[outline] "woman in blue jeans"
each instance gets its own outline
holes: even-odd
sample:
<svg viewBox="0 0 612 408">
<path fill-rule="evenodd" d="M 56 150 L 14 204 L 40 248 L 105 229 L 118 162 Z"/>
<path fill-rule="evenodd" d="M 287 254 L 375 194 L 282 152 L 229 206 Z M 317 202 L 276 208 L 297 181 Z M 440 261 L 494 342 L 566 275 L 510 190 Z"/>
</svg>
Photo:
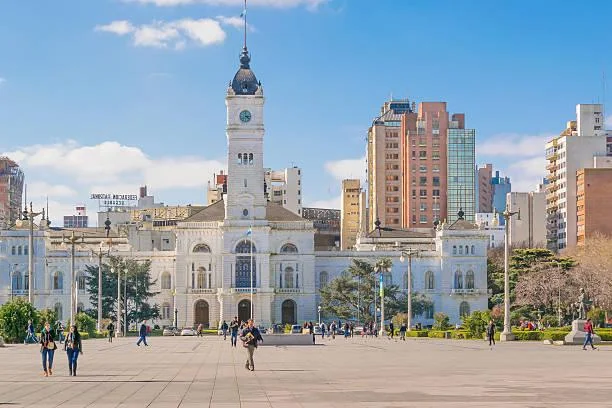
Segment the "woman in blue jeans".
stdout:
<svg viewBox="0 0 612 408">
<path fill-rule="evenodd" d="M 41 334 L 41 338 L 40 340 L 42 357 L 43 373 L 45 377 L 52 375 L 52 370 L 54 353 L 57 348 L 51 328 L 49 322 L 45 322 L 45 324 Z"/>
<path fill-rule="evenodd" d="M 77 370 L 77 361 L 79 354 L 82 354 L 82 345 L 80 333 L 78 331 L 77 325 L 71 325 L 69 333 L 65 340 L 65 344 L 64 346 L 67 353 L 68 360 L 69 366 L 69 376 L 76 376 Z"/>
</svg>

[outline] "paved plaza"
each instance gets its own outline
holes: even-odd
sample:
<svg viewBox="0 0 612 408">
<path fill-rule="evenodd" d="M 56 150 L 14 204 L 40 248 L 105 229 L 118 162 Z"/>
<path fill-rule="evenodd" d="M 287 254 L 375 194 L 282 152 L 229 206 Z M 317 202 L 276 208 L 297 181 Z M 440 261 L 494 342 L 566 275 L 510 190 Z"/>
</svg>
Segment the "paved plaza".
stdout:
<svg viewBox="0 0 612 408">
<path fill-rule="evenodd" d="M 102 340 L 84 341 L 84 353 L 79 359 L 79 377 L 68 377 L 65 352 L 56 352 L 53 378 L 43 378 L 37 345 L 15 345 L 0 349 L 0 406 L 23 407 L 275 407 L 287 408 L 298 407 L 573 407 L 588 404 L 595 407 L 612 406 L 612 347 L 603 346 L 599 351 L 583 351 L 578 347 L 545 346 L 539 343 L 521 343 L 501 344 L 491 351 L 483 341 L 411 339 L 405 342 L 362 338 L 327 340 L 318 346 L 260 347 L 256 353 L 256 372 L 251 372 L 244 369 L 245 353 L 243 348 L 231 349 L 228 341 L 215 337 L 195 338 L 151 338 L 149 348 L 135 346 L 135 339 L 120 339 L 112 344 Z"/>
</svg>

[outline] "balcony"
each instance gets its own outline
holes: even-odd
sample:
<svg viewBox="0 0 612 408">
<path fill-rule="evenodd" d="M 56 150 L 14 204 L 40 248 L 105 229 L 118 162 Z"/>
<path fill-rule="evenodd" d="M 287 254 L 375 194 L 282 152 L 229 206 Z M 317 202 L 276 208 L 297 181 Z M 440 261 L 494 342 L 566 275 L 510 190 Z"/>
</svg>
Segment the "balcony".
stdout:
<svg viewBox="0 0 612 408">
<path fill-rule="evenodd" d="M 302 289 L 300 288 L 276 288 L 275 291 L 275 293 L 280 294 L 297 294 L 302 293 Z"/>
<path fill-rule="evenodd" d="M 552 152 L 551 152 L 547 154 L 546 155 L 546 159 L 549 160 L 556 160 L 558 157 L 558 155 L 556 151 Z"/>
<path fill-rule="evenodd" d="M 26 289 L 12 289 L 14 290 L 10 291 L 11 295 L 14 296 L 24 296 L 28 295 L 28 290 Z"/>
<path fill-rule="evenodd" d="M 546 170 L 550 171 L 548 172 L 553 172 L 557 170 L 557 165 L 555 161 L 552 162 L 546 165 Z"/>
<path fill-rule="evenodd" d="M 231 288 L 230 291 L 231 294 L 250 294 L 251 292 L 251 288 Z M 253 293 L 257 293 L 257 288 L 253 288 Z"/>
<path fill-rule="evenodd" d="M 213 294 L 217 293 L 217 289 L 209 288 L 192 288 L 194 289 L 190 289 L 190 293 L 195 294 Z"/>
<path fill-rule="evenodd" d="M 450 295 L 453 296 L 474 296 L 487 294 L 487 290 L 479 289 L 451 289 Z"/>
</svg>

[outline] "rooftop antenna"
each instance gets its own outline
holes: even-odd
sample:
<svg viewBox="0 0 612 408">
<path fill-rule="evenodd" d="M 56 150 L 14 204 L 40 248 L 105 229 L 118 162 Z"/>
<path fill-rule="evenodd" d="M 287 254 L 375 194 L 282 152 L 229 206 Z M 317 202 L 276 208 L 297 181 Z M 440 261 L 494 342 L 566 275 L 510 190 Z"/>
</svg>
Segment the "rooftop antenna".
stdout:
<svg viewBox="0 0 612 408">
<path fill-rule="evenodd" d="M 244 49 L 247 49 L 247 0 L 244 0 L 244 9 L 242 13 L 242 16 L 244 20 Z"/>
</svg>

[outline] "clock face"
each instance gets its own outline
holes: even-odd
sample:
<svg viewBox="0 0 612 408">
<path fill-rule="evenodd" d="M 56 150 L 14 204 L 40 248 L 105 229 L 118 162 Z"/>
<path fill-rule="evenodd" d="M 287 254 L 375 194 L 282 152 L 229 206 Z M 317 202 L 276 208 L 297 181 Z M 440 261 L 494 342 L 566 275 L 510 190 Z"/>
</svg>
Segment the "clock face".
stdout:
<svg viewBox="0 0 612 408">
<path fill-rule="evenodd" d="M 241 121 L 244 123 L 248 123 L 250 121 L 252 117 L 251 112 L 247 110 L 242 110 L 244 111 L 241 111 L 239 116 Z"/>
</svg>

